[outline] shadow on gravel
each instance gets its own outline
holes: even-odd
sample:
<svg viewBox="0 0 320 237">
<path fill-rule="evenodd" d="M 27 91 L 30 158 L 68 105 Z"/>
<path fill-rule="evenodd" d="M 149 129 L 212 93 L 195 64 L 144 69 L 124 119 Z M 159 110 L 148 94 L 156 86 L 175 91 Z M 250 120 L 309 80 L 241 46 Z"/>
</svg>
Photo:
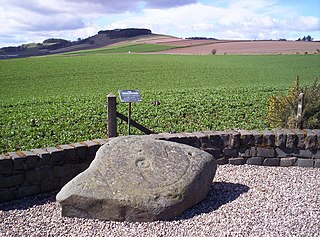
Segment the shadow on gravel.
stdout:
<svg viewBox="0 0 320 237">
<path fill-rule="evenodd" d="M 236 183 L 220 182 L 214 182 L 211 186 L 208 195 L 204 200 L 175 218 L 169 221 L 189 219 L 201 214 L 205 213 L 209 213 L 218 209 L 223 205 L 233 201 L 239 197 L 243 193 L 248 192 L 249 187 L 245 185 Z M 34 206 L 42 205 L 51 202 L 55 202 L 55 199 L 57 192 L 50 192 L 52 193 L 43 194 L 35 196 L 28 197 L 18 200 L 16 200 L 0 204 L 0 210 L 4 211 L 15 210 L 25 210 Z"/>
<path fill-rule="evenodd" d="M 231 202 L 238 198 L 242 193 L 248 192 L 250 188 L 245 185 L 236 183 L 220 182 L 214 182 L 211 186 L 207 197 L 201 202 L 191 208 L 180 215 L 172 219 L 172 221 L 177 220 L 181 220 L 193 218 L 195 216 L 205 213 L 209 213 L 218 209 L 223 205 Z"/>
<path fill-rule="evenodd" d="M 0 203 L 0 210 L 4 211 L 17 210 L 26 210 L 34 206 L 42 205 L 51 202 L 55 202 L 55 199 L 57 192 L 52 192 L 50 193 L 42 194 L 34 196 L 26 197 L 22 199 L 16 200 L 11 201 L 3 203 Z"/>
</svg>

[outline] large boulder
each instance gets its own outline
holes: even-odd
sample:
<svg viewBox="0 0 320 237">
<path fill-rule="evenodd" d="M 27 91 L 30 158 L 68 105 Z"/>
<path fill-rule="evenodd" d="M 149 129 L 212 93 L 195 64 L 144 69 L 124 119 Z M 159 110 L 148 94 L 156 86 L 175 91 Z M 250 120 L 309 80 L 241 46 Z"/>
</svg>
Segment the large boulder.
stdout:
<svg viewBox="0 0 320 237">
<path fill-rule="evenodd" d="M 123 221 L 149 221 L 169 219 L 178 215 L 204 199 L 207 195 L 217 168 L 215 160 L 210 154 L 187 145 L 166 141 L 154 140 L 147 136 L 126 136 L 112 139 L 100 148 L 89 168 L 65 185 L 56 197 L 57 201 L 61 206 L 63 216 L 87 218 L 95 218 L 104 220 Z"/>
</svg>

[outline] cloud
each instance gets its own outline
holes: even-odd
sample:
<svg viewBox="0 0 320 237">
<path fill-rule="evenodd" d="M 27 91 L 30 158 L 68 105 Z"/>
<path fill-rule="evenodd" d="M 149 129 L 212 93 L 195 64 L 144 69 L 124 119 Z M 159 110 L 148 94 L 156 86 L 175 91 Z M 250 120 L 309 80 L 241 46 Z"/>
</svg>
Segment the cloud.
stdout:
<svg viewBox="0 0 320 237">
<path fill-rule="evenodd" d="M 75 7 L 79 10 L 84 7 L 87 12 L 91 10 L 96 11 L 94 12 L 114 13 L 135 12 L 140 10 L 141 6 L 148 8 L 168 8 L 181 6 L 186 5 L 197 2 L 197 0 L 174 0 L 176 1 L 168 0 L 121 0 L 123 1 L 115 0 L 107 0 L 109 1 L 101 0 L 64 0 L 60 1 L 63 5 L 67 5 Z M 56 0 L 53 2 L 57 2 Z"/>
<path fill-rule="evenodd" d="M 198 36 L 202 36 L 213 37 L 223 39 L 275 39 L 282 38 L 293 35 L 291 31 L 297 32 L 316 31 L 320 31 L 319 23 L 320 19 L 316 17 L 296 17 L 297 14 L 291 9 L 291 14 L 288 12 L 290 8 L 284 7 L 282 8 L 275 4 L 277 2 L 266 0 L 250 1 L 231 1 L 230 4 L 222 7 L 200 3 L 196 3 L 176 8 L 171 8 L 164 11 L 161 9 L 144 9 L 142 14 L 129 14 L 125 15 L 119 20 L 113 22 L 112 26 L 133 27 L 138 26 L 150 28 L 155 32 L 159 32 L 165 34 L 170 34 L 181 37 Z"/>
<path fill-rule="evenodd" d="M 137 11 L 138 9 L 138 3 L 141 1 L 137 1 L 123 0 L 122 1 L 116 0 L 107 0 L 109 1 L 101 0 L 64 0 L 64 5 L 68 5 L 81 12 L 84 10 L 88 13 L 121 13 L 129 11 Z"/>
<path fill-rule="evenodd" d="M 119 15 L 129 13 L 133 13 L 138 14 L 144 7 L 151 8 L 167 8 L 185 5 L 197 1 L 195 0 L 179 0 L 175 1 L 163 0 L 121 0 L 123 1 L 115 0 L 59 0 L 48 0 L 44 1 L 40 0 L 0 0 L 0 21 L 3 25 L 0 29 L 0 34 L 22 34 L 25 32 L 38 32 L 42 31 L 53 32 L 65 31 L 83 29 L 87 27 L 87 25 L 93 24 L 96 19 L 103 17 L 108 17 L 110 18 L 115 15 Z"/>
<path fill-rule="evenodd" d="M 192 4 L 198 2 L 195 0 L 174 0 L 176 1 L 168 0 L 154 0 L 150 1 L 142 1 L 146 3 L 146 7 L 155 8 L 170 8 L 175 7 Z"/>
<path fill-rule="evenodd" d="M 31 31 L 35 32 L 42 31 L 51 31 L 68 30 L 72 30 L 79 29 L 85 27 L 85 24 L 81 18 L 73 16 L 69 14 L 62 14 L 44 15 L 33 13 L 31 18 L 27 17 L 25 19 L 24 15 L 18 16 L 14 19 L 12 21 L 13 26 L 17 31 L 22 32 L 26 32 Z"/>
<path fill-rule="evenodd" d="M 275 5 L 277 2 L 278 1 L 271 0 L 265 1 L 267 0 L 232 0 L 230 4 L 230 7 L 236 9 L 247 9 L 255 11 L 255 10 L 260 9 L 266 9 L 275 6 Z"/>
<path fill-rule="evenodd" d="M 304 17 L 306 16 L 302 16 L 297 18 L 292 18 L 287 20 L 283 22 L 283 26 L 284 28 L 296 31 L 320 31 L 320 19 L 316 17 L 310 16 Z"/>
</svg>

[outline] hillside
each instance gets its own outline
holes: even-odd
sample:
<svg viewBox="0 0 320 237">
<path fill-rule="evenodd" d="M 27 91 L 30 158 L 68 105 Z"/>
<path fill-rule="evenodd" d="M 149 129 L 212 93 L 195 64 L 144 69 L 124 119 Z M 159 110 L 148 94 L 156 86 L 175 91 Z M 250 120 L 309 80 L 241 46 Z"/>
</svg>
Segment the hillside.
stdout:
<svg viewBox="0 0 320 237">
<path fill-rule="evenodd" d="M 127 29 L 118 29 L 112 30 L 100 31 L 95 35 L 84 39 L 80 39 L 80 38 L 76 41 L 70 41 L 63 39 L 49 39 L 45 40 L 41 43 L 33 43 L 25 44 L 15 47 L 4 47 L 0 49 L 0 59 L 13 58 L 45 55 L 58 53 L 75 51 L 79 50 L 92 49 L 103 47 L 112 44 L 121 42 L 130 39 L 141 36 L 146 36 L 153 35 L 150 29 L 143 29 L 129 28 Z"/>
<path fill-rule="evenodd" d="M 267 40 L 220 40 L 213 38 L 196 37 L 183 39 L 172 36 L 162 35 L 152 33 L 151 30 L 130 28 L 128 29 L 102 30 L 95 35 L 84 39 L 79 39 L 76 41 L 70 41 L 62 39 L 49 39 L 45 40 L 41 43 L 24 44 L 17 47 L 6 47 L 0 49 L 0 59 L 17 58 L 22 57 L 37 56 L 63 53 L 68 55 L 81 54 L 127 53 L 178 54 L 203 55 L 208 55 L 212 54 L 223 55 L 230 54 L 234 55 L 241 54 L 320 54 L 320 41 L 301 41 Z"/>
</svg>

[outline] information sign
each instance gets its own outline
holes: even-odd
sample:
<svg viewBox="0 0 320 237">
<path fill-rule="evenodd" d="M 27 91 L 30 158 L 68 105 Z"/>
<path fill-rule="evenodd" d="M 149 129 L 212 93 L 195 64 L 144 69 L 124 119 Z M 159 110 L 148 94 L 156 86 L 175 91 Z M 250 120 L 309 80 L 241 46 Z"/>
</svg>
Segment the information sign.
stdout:
<svg viewBox="0 0 320 237">
<path fill-rule="evenodd" d="M 131 118 L 131 103 L 134 102 L 140 102 L 142 101 L 140 91 L 138 90 L 119 90 L 119 93 L 121 102 L 128 103 L 128 132 L 129 136 L 131 134 L 130 130 Z"/>
<path fill-rule="evenodd" d="M 140 91 L 138 90 L 119 90 L 119 93 L 121 102 L 127 103 L 136 102 L 140 102 L 142 101 Z"/>
</svg>

